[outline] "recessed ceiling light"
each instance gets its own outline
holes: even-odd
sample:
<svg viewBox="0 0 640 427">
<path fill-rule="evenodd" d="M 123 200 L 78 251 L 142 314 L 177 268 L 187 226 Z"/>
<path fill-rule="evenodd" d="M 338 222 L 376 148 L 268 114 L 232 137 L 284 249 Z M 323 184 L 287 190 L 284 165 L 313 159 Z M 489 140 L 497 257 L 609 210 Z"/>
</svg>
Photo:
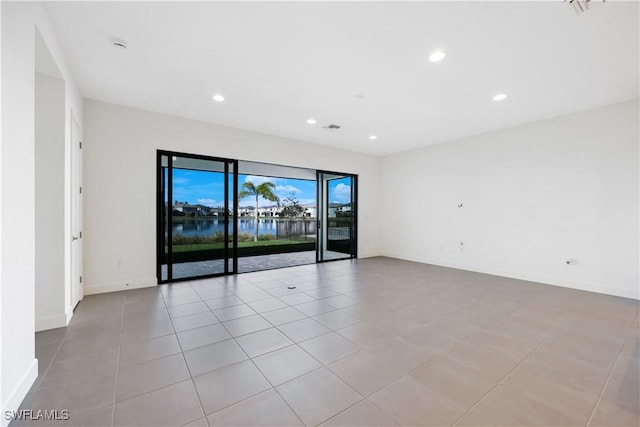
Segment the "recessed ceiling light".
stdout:
<svg viewBox="0 0 640 427">
<path fill-rule="evenodd" d="M 494 101 L 499 101 L 503 100 L 507 98 L 507 95 L 503 93 L 499 93 L 501 94 L 496 94 L 493 98 Z"/>
<path fill-rule="evenodd" d="M 309 124 L 315 124 L 317 123 L 316 119 L 312 118 L 309 118 L 306 122 Z"/>
<path fill-rule="evenodd" d="M 214 101 L 218 102 L 222 102 L 226 99 L 220 94 L 216 94 L 212 97 Z"/>
<path fill-rule="evenodd" d="M 377 138 L 377 136 L 375 135 L 370 135 L 369 138 L 371 140 L 376 140 Z"/>
<path fill-rule="evenodd" d="M 438 62 L 444 59 L 446 55 L 445 52 L 441 51 L 434 51 L 429 57 L 429 61 L 434 62 Z"/>
</svg>

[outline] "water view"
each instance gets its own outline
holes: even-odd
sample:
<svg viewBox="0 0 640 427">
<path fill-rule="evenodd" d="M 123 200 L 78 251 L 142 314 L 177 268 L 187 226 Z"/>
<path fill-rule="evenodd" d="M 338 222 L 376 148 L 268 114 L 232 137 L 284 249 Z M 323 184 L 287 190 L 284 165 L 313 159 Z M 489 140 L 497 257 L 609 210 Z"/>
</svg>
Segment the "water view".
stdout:
<svg viewBox="0 0 640 427">
<path fill-rule="evenodd" d="M 316 219 L 291 221 L 279 219 L 260 218 L 258 225 L 258 236 L 269 234 L 278 237 L 283 237 L 290 234 L 297 235 L 304 235 L 308 237 L 313 237 L 316 232 Z M 225 229 L 225 221 L 222 219 L 174 218 L 173 221 L 172 232 L 174 236 L 178 234 L 190 237 L 195 236 L 210 236 L 218 232 L 223 233 Z M 238 232 L 241 233 L 255 234 L 255 218 L 238 218 Z M 232 222 L 230 221 L 227 225 L 230 234 L 232 232 Z"/>
</svg>

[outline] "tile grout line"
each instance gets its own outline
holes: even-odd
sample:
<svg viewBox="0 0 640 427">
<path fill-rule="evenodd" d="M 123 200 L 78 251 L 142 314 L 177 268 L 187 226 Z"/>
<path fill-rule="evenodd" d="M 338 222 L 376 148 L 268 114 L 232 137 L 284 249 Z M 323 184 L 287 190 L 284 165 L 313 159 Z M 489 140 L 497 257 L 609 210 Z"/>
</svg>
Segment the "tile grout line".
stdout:
<svg viewBox="0 0 640 427">
<path fill-rule="evenodd" d="M 236 344 L 241 350 L 252 364 L 254 367 L 263 377 L 271 387 L 271 388 L 282 400 L 292 412 L 301 423 L 303 426 L 304 423 L 293 409 L 285 399 L 281 395 L 276 388 L 262 372 L 254 361 L 252 357 L 250 357 L 243 347 L 238 343 L 236 338 L 231 333 L 221 321 L 222 325 L 229 334 Z M 227 409 L 268 391 L 269 390 L 265 390 L 265 391 L 249 397 L 219 410 L 212 413 L 211 415 Z M 256 312 L 259 316 L 270 324 L 274 328 L 282 333 L 276 326 L 267 319 L 262 316 L 261 314 Z M 294 341 L 293 345 L 297 345 Z M 238 296 L 243 302 L 242 298 Z M 206 413 L 204 417 L 207 417 Z M 272 351 L 277 351 L 276 349 Z M 271 353 L 269 352 L 264 354 Z M 236 363 L 242 363 L 238 362 Z M 224 368 L 219 369 L 225 369 Z"/>
<path fill-rule="evenodd" d="M 447 355 L 461 346 L 465 344 L 472 344 L 462 339 L 456 338 L 456 342 L 450 347 L 441 352 L 436 354 L 435 356 L 414 368 L 405 374 L 409 376 L 426 365 L 443 358 Z M 521 309 L 517 309 L 507 315 L 501 317 L 494 322 L 489 325 L 485 327 L 480 329 L 483 333 L 488 330 L 502 321 L 507 317 L 520 310 Z M 446 315 L 440 315 L 442 316 L 438 316 L 433 320 L 439 319 Z M 428 321 L 427 326 L 429 323 L 433 323 Z"/>
<path fill-rule="evenodd" d="M 248 360 L 252 362 L 253 366 L 257 369 L 260 374 L 264 376 L 257 366 L 255 364 L 252 359 L 240 345 L 225 325 L 215 314 L 212 308 L 205 304 L 214 317 L 219 320 L 219 324 L 226 330 L 230 337 L 230 338 L 220 342 L 233 340 L 240 350 L 244 353 L 247 358 L 248 359 L 240 361 L 198 375 L 197 377 L 209 374 L 213 372 L 220 371 L 226 368 L 237 365 Z M 209 425 L 208 416 L 217 413 L 235 405 L 241 403 L 265 392 L 269 390 L 266 390 L 257 394 L 246 398 L 211 413 L 208 415 L 202 403 L 201 397 L 195 384 L 193 375 L 184 355 L 184 351 L 182 351 L 182 347 L 178 339 L 178 341 L 184 360 L 197 396 L 204 416 L 205 420 Z M 235 292 L 231 291 L 234 295 L 242 300 L 243 304 L 247 305 Z M 204 301 L 197 291 L 192 288 L 200 298 L 204 303 Z M 275 391 L 275 389 L 268 380 L 265 378 L 273 390 Z M 271 324 L 267 319 L 264 320 Z M 229 320 L 235 320 L 234 318 Z M 260 314 L 256 312 L 256 314 Z"/>
<path fill-rule="evenodd" d="M 232 337 L 229 339 L 233 339 L 238 346 L 248 358 L 247 360 L 251 362 L 256 369 L 265 379 L 270 385 L 272 390 L 278 395 L 287 406 L 303 425 L 305 425 L 303 421 L 301 420 L 299 416 L 277 389 L 271 382 L 268 378 L 264 377 L 264 375 L 255 362 L 252 357 L 251 358 L 237 341 L 238 337 L 234 337 L 228 330 L 224 324 L 224 322 L 219 322 Z M 328 366 L 318 360 L 312 355 L 307 352 L 304 348 L 294 341 L 293 340 L 291 345 L 285 347 L 295 346 L 299 348 L 306 353 L 315 360 L 319 362 L 321 366 L 309 372 L 307 372 L 289 380 L 284 383 L 279 385 L 279 386 L 290 382 L 294 380 L 303 376 L 321 369 L 325 368 L 335 375 Z M 266 390 L 262 392 L 252 396 L 246 398 L 227 406 L 216 411 L 211 414 L 214 414 L 223 411 L 229 408 L 244 402 L 252 398 L 264 393 L 269 390 Z M 283 333 L 279 328 L 267 319 L 262 316 L 262 313 L 256 311 L 256 314 L 263 318 L 277 330 Z M 203 374 L 203 375 L 223 369 L 229 366 L 236 365 L 245 361 L 242 361 L 235 363 Z M 231 291 L 234 295 L 242 300 L 244 304 L 250 307 L 249 303 L 245 302 L 242 297 L 235 293 L 236 292 Z M 280 297 L 275 296 L 271 294 L 266 289 L 260 289 L 268 293 L 273 297 L 281 301 Z M 259 355 L 261 356 L 280 350 L 281 348 Z M 367 398 L 363 398 L 346 409 L 348 409 Z M 289 307 L 295 309 L 295 307 L 283 301 L 282 302 Z M 353 389 L 351 386 L 338 376 L 339 379 L 344 382 L 349 387 Z M 324 422 L 338 415 L 339 414 L 335 414 L 328 419 L 323 421 Z M 311 319 L 311 317 L 306 314 L 301 312 L 307 318 Z M 205 414 L 205 418 L 209 417 L 208 416 L 203 407 L 203 411 Z M 208 309 L 213 312 L 213 310 L 207 305 Z M 311 297 L 315 299 L 312 301 L 318 301 L 319 299 Z M 330 329 L 330 332 L 335 332 L 335 331 Z M 359 394 L 355 389 L 354 391 Z M 197 293 L 195 289 L 193 290 Z M 274 309 L 270 311 L 275 311 Z M 230 320 L 235 320 L 234 318 Z M 338 310 L 337 308 L 334 310 Z M 282 284 L 286 285 L 285 283 Z M 343 411 L 339 412 L 342 413 Z M 214 315 L 215 317 L 215 312 Z M 244 316 L 247 317 L 249 316 Z M 249 334 L 244 334 L 247 335 Z M 347 357 L 349 356 L 344 356 Z M 339 359 L 340 360 L 343 358 Z M 197 388 L 196 391 L 197 393 Z M 208 418 L 207 421 L 208 423 Z"/>
<path fill-rule="evenodd" d="M 219 320 L 211 308 L 205 303 L 208 309 L 218 320 L 220 325 L 229 333 L 230 337 L 224 340 L 218 342 L 230 341 L 233 340 L 243 352 L 248 359 L 243 360 L 215 369 L 208 371 L 196 376 L 195 378 L 209 374 L 213 372 L 217 372 L 229 367 L 234 366 L 249 360 L 252 360 L 244 350 L 239 344 L 236 339 L 229 331 L 224 324 L 225 323 Z M 184 352 L 180 343 L 178 339 L 178 343 L 180 347 L 183 358 L 185 360 L 185 364 L 189 373 L 192 382 L 200 403 L 205 419 L 207 418 L 207 414 L 204 408 L 198 392 L 193 381 L 194 377 L 188 365 L 184 356 Z M 216 413 L 224 410 L 237 404 L 241 403 L 258 395 L 264 393 L 264 391 L 257 394 L 241 400 L 218 410 L 212 413 Z M 204 302 L 202 298 L 195 289 L 192 288 L 200 298 Z M 169 316 L 171 321 L 173 326 L 173 317 Z M 227 320 L 236 320 L 242 318 L 241 316 L 240 318 Z M 186 331 L 194 329 L 199 329 L 197 328 L 187 329 Z M 236 296 L 238 295 L 230 291 Z M 205 327 L 210 325 L 200 326 Z M 201 346 L 195 348 L 201 348 Z M 256 369 L 260 370 L 256 366 Z M 245 317 L 250 317 L 248 316 L 242 316 Z M 247 304 L 243 302 L 243 304 Z M 260 314 L 256 312 L 256 314 Z M 176 316 L 179 317 L 181 316 Z M 183 332 L 185 331 L 180 331 Z M 176 334 L 177 336 L 177 331 Z M 249 334 L 244 334 L 247 335 Z M 269 390 L 264 390 L 267 391 Z M 208 424 L 208 419 L 207 422 Z"/>
<path fill-rule="evenodd" d="M 561 321 L 557 323 L 557 326 L 549 331 L 549 335 L 546 337 L 542 336 L 538 338 L 543 339 L 530 351 L 525 353 L 521 353 L 521 359 L 515 366 L 515 367 L 506 373 L 501 380 L 500 380 L 489 390 L 474 404 L 456 421 L 454 425 L 459 425 L 463 419 L 479 405 L 496 387 L 508 380 L 515 371 L 520 368 L 522 364 L 526 361 L 531 359 L 533 354 L 546 344 L 548 341 L 554 337 L 557 337 L 559 332 L 561 332 L 562 328 L 566 321 L 571 320 L 575 320 L 578 316 L 577 312 L 573 311 L 568 318 Z M 610 381 L 616 368 L 620 366 L 622 360 L 626 360 L 622 358 L 622 353 L 625 347 L 624 347 L 629 338 L 630 334 L 632 334 L 634 324 L 633 321 L 624 335 L 621 344 L 618 349 L 617 353 L 610 364 L 610 368 L 609 372 L 600 392 L 600 395 L 592 411 L 591 410 L 591 415 L 587 424 L 591 423 L 595 413 L 600 403 L 604 396 Z M 115 416 L 116 408 L 115 408 L 117 396 L 117 386 L 119 379 L 120 375 L 121 375 L 119 371 L 121 363 L 121 351 L 124 338 L 123 338 L 127 331 L 125 330 L 124 317 L 127 314 L 125 310 L 127 306 L 123 302 L 123 310 L 121 316 L 121 326 L 119 346 L 120 346 L 117 357 L 116 370 L 116 389 L 114 393 L 114 404 L 111 415 L 111 424 L 115 424 Z M 460 340 L 456 339 L 456 344 L 438 353 L 435 353 L 434 357 L 433 357 L 407 373 L 403 375 L 409 375 L 416 370 L 423 366 L 433 362 L 439 358 L 443 357 L 451 351 L 456 348 L 465 343 L 469 342 L 462 339 Z M 48 373 L 50 368 L 52 369 L 54 359 L 59 355 L 59 352 L 61 352 L 61 348 L 68 338 L 69 328 L 63 335 L 63 336 L 52 359 L 52 362 L 48 365 L 43 377 Z M 269 388 L 266 390 L 244 399 L 226 407 L 215 412 L 216 413 L 226 410 L 231 407 L 268 392 Z M 330 420 L 347 411 L 354 406 L 366 400 L 371 403 L 376 407 L 376 405 L 367 398 L 369 397 L 364 397 L 364 399 L 357 402 L 345 409 L 332 416 L 323 422 Z M 285 404 L 289 405 L 287 401 L 280 395 L 276 389 L 276 387 L 271 384 L 271 389 L 275 391 L 280 398 L 285 401 Z M 324 364 L 320 361 L 321 367 L 320 367 L 310 372 L 317 371 L 322 367 L 326 367 L 329 371 L 333 372 L 329 366 Z M 182 353 L 184 362 L 186 362 L 185 354 L 178 339 L 179 348 Z M 197 291 L 196 292 L 191 282 L 187 282 L 191 288 L 198 294 L 200 301 L 204 301 Z M 334 332 L 342 336 L 338 331 L 330 327 L 327 333 Z M 187 370 L 191 378 L 193 386 L 195 386 L 192 375 L 187 364 Z M 299 343 L 293 342 L 291 346 L 295 345 L 300 348 L 306 353 L 305 349 L 301 347 Z M 237 339 L 241 337 L 236 337 L 230 336 L 229 339 L 233 339 L 239 346 Z M 266 293 L 270 294 L 268 290 L 260 288 L 261 287 L 254 284 L 252 286 L 256 286 Z M 324 299 L 325 298 L 318 298 L 312 295 L 307 294 L 317 301 Z M 307 374 L 311 372 L 299 375 L 299 376 L 288 381 L 287 382 L 293 381 L 298 378 Z M 277 326 L 267 320 L 268 323 L 273 325 L 277 331 L 281 325 Z M 487 325 L 483 328 L 479 329 L 484 330 L 490 329 L 492 325 Z M 227 287 L 224 283 L 216 283 L 216 285 L 220 284 L 222 286 L 226 289 L 232 289 Z M 637 309 L 634 318 L 634 322 L 638 320 L 638 314 Z M 305 318 L 315 320 L 312 316 L 307 315 L 304 313 Z M 170 315 L 168 319 L 169 319 L 172 325 L 173 325 L 174 318 Z M 217 370 L 207 372 L 200 375 L 205 375 L 211 372 L 214 372 L 227 367 L 224 367 Z M 257 364 L 254 362 L 254 358 L 248 357 L 248 360 L 252 361 L 254 366 Z M 255 313 L 259 315 L 264 318 L 263 315 L 268 313 L 269 312 Z M 495 324 L 506 318 L 502 317 L 501 319 L 494 322 L 492 320 L 492 324 Z M 167 298 L 161 291 L 160 293 L 163 300 Z M 334 310 L 338 311 L 342 311 L 342 309 L 338 307 L 334 307 Z M 273 298 L 278 299 L 281 297 L 271 294 Z M 343 357 L 337 360 L 341 360 L 350 356 L 354 354 L 352 354 Z M 509 313 L 512 314 L 518 312 L 521 308 Z M 280 350 L 281 349 L 277 349 L 263 354 L 266 354 Z M 347 382 L 338 376 L 334 371 L 334 374 L 342 381 Z M 248 356 L 241 345 L 240 347 L 247 357 Z M 209 311 L 213 312 L 213 309 L 207 305 Z M 205 423 L 209 423 L 205 413 Z M 176 332 L 174 327 L 173 333 L 176 334 L 176 339 L 178 333 Z M 295 306 L 291 306 L 286 303 L 284 304 L 295 309 Z M 238 362 L 228 366 L 232 366 L 242 362 Z M 201 407 L 204 413 L 202 402 L 200 402 Z M 221 323 L 226 331 L 226 328 L 222 321 Z M 464 335 L 465 339 L 468 337 L 468 334 Z M 232 294 L 238 296 L 232 291 L 230 291 Z M 343 337 L 350 341 L 349 337 Z M 182 304 L 179 304 L 175 306 L 176 308 Z M 272 382 L 267 379 L 268 384 Z M 200 399 L 199 393 L 197 395 L 198 399 Z M 243 301 L 241 297 L 237 297 L 242 301 Z M 292 410 L 293 413 L 297 416 L 297 414 Z M 217 318 L 215 314 L 214 312 L 214 318 Z M 385 410 L 381 412 L 386 414 Z M 360 321 L 363 319 L 356 318 Z M 393 310 L 389 310 L 389 312 L 393 312 Z M 177 319 L 181 316 L 176 316 Z M 348 387 L 351 385 L 347 383 Z M 196 328 L 189 328 L 192 329 L 198 329 Z M 261 370 L 257 367 L 258 371 Z M 166 302 L 165 304 L 165 310 L 166 308 Z M 197 314 L 196 312 L 191 314 Z M 303 290 L 302 292 L 306 294 Z M 345 294 L 339 293 L 341 295 Z M 311 357 L 315 359 L 312 355 Z M 289 406 L 290 410 L 292 408 Z M 126 296 L 125 301 L 126 303 Z M 197 394 L 197 388 L 196 391 Z"/>
<path fill-rule="evenodd" d="M 379 410 L 391 419 L 398 425 L 402 425 L 399 421 L 394 418 L 391 414 L 387 413 L 384 409 L 380 407 L 373 401 L 368 398 L 379 392 L 402 380 L 406 376 L 411 376 L 411 374 L 419 369 L 424 366 L 434 361 L 443 357 L 447 354 L 452 351 L 459 346 L 463 344 L 463 342 L 456 340 L 457 341 L 455 345 L 443 352 L 438 354 L 434 357 L 414 368 L 405 373 L 388 384 L 365 398 L 368 401 L 373 405 Z M 387 364 L 387 362 L 381 361 L 381 363 Z M 428 385 L 423 384 L 432 390 Z M 368 351 L 368 348 L 363 350 Z M 435 390 L 436 393 L 441 394 Z"/>
<path fill-rule="evenodd" d="M 397 420 L 390 415 L 368 398 L 380 390 L 379 390 L 369 396 L 363 396 L 363 399 L 357 402 L 352 405 L 329 418 L 323 421 L 324 422 L 330 421 L 332 419 L 347 411 L 358 404 L 364 401 L 367 401 L 396 423 L 396 425 L 401 425 Z M 427 364 L 438 358 L 442 357 L 460 345 L 464 343 L 457 339 L 457 344 L 443 352 L 438 354 L 433 358 L 421 364 L 417 367 L 413 369 L 408 372 L 381 389 L 381 390 L 397 382 L 403 377 L 408 375 L 426 364 Z M 326 365 L 322 364 L 350 387 L 353 388 L 341 378 Z M 368 351 L 363 346 L 360 351 Z M 443 317 L 446 315 L 442 315 L 435 317 L 437 318 Z M 491 326 L 488 326 L 483 329 L 487 329 Z M 363 319 L 359 319 L 360 323 Z M 340 335 L 337 331 L 333 331 Z M 388 312 L 395 312 L 392 310 Z M 340 360 L 345 358 L 341 358 Z"/>
<path fill-rule="evenodd" d="M 122 347 L 122 341 L 124 333 L 124 314 L 126 299 L 126 295 L 125 293 L 122 304 L 121 319 L 121 328 L 118 346 L 118 353 L 116 361 L 116 371 L 114 388 L 113 397 L 113 405 L 111 417 L 111 426 L 114 426 L 115 422 L 116 403 L 117 397 L 117 389 L 118 381 L 120 373 L 119 371 L 120 367 L 120 358 Z"/>
<path fill-rule="evenodd" d="M 223 322 L 219 322 L 223 327 L 230 334 L 231 338 L 244 354 L 254 367 L 263 377 L 271 387 L 271 388 L 285 403 L 300 422 L 304 425 L 304 424 L 297 414 L 289 405 L 287 401 L 283 398 L 270 381 L 266 378 L 262 372 L 253 360 L 248 354 L 245 350 L 237 341 L 236 337 L 234 337 Z M 227 409 L 250 399 L 266 392 L 270 390 L 264 390 L 264 391 L 252 396 L 246 398 L 218 410 L 208 415 L 211 415 L 223 411 Z M 203 375 L 223 369 L 243 362 L 245 361 L 241 361 L 230 365 L 211 371 L 201 374 Z M 269 323 L 272 327 L 279 331 L 279 329 L 260 314 L 256 312 L 259 316 Z M 203 411 L 208 424 L 208 417 L 203 407 Z M 239 298 L 244 302 L 240 296 L 236 295 Z M 196 388 L 196 393 L 199 395 Z M 297 345 L 294 342 L 293 345 Z M 273 351 L 280 350 L 278 349 Z M 271 353 L 269 352 L 264 354 Z"/>
<path fill-rule="evenodd" d="M 607 388 L 612 375 L 614 370 L 618 363 L 620 359 L 620 355 L 629 336 L 635 322 L 639 315 L 637 312 L 636 314 L 631 322 L 619 347 L 618 352 L 614 361 L 611 366 L 605 382 L 604 383 L 597 400 L 593 408 L 586 424 L 586 427 L 590 425 L 592 421 L 598 407 Z"/>
<path fill-rule="evenodd" d="M 380 408 L 373 402 L 369 401 L 369 397 L 381 390 L 398 381 L 398 379 L 394 380 L 389 384 L 381 389 L 374 392 L 366 396 L 362 394 L 341 377 L 335 372 L 327 365 L 323 366 L 327 369 L 363 398 L 341 411 L 335 414 L 321 423 L 319 424 L 325 423 L 333 419 L 346 412 L 355 406 L 365 401 L 370 403 L 379 410 L 399 425 L 396 420 Z M 367 350 L 363 348 L 357 352 L 345 357 L 345 358 L 359 353 Z M 343 360 L 344 358 L 335 361 Z"/>
<path fill-rule="evenodd" d="M 42 375 L 42 378 L 37 382 L 37 386 L 35 390 L 32 392 L 34 393 L 38 392 L 41 386 L 42 381 L 45 377 L 49 371 L 55 360 L 66 338 L 69 331 L 69 325 L 65 326 L 66 330 L 50 362 L 45 370 Z M 34 342 L 35 340 L 35 332 L 34 334 Z"/>
<path fill-rule="evenodd" d="M 262 372 L 251 357 L 250 360 L 254 367 L 255 367 L 271 386 L 271 390 L 273 390 L 280 398 L 290 410 L 299 421 L 300 421 L 301 425 L 305 425 L 305 424 L 300 417 L 281 394 L 273 384 Z M 295 378 L 299 378 L 301 375 Z M 240 401 L 236 403 L 241 403 Z M 256 395 L 251 397 L 258 396 Z M 302 374 L 305 375 L 307 374 Z M 290 380 L 291 381 L 294 379 Z M 249 399 L 244 399 L 247 400 Z"/>
<path fill-rule="evenodd" d="M 556 334 L 560 327 L 561 326 L 557 326 L 553 332 L 547 337 L 543 340 L 533 349 L 529 352 L 518 362 L 514 368 L 513 368 L 501 379 L 483 395 L 468 409 L 452 424 L 453 427 L 458 426 L 462 419 L 480 404 L 492 391 L 505 382 L 506 379 L 514 372 L 535 352 L 539 349 L 551 339 Z M 573 314 L 566 320 L 569 320 L 575 317 L 575 314 Z"/>
<path fill-rule="evenodd" d="M 199 403 L 205 422 L 209 425 L 206 412 L 203 405 L 200 395 L 195 384 L 193 376 L 186 359 L 182 346 L 178 337 L 178 333 L 175 329 L 173 318 L 168 311 L 169 318 L 176 337 L 176 340 L 180 349 L 180 353 L 187 369 L 188 374 Z M 201 301 L 205 302 L 204 301 L 194 288 L 189 283 L 188 286 L 197 294 Z M 164 295 L 160 291 L 164 304 L 168 312 Z M 209 306 L 204 303 L 216 319 L 217 318 Z M 190 423 L 199 420 L 197 419 L 188 422 Z"/>
</svg>

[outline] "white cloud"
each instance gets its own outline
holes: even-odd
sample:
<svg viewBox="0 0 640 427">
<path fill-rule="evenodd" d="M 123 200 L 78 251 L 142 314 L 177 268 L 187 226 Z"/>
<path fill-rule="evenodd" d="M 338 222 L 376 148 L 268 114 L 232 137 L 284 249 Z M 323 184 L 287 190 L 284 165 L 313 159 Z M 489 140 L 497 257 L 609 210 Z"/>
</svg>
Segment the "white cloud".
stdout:
<svg viewBox="0 0 640 427">
<path fill-rule="evenodd" d="M 302 193 L 302 190 L 294 186 L 290 185 L 277 185 L 275 191 L 281 193 Z"/>
<path fill-rule="evenodd" d="M 244 182 L 251 182 L 256 186 L 268 181 L 271 182 L 276 183 L 281 180 L 278 178 L 261 176 L 247 175 Z"/>
<path fill-rule="evenodd" d="M 335 186 L 332 192 L 332 201 L 337 202 L 346 203 L 351 201 L 351 189 L 350 185 L 342 184 L 344 183 L 340 183 Z"/>
</svg>

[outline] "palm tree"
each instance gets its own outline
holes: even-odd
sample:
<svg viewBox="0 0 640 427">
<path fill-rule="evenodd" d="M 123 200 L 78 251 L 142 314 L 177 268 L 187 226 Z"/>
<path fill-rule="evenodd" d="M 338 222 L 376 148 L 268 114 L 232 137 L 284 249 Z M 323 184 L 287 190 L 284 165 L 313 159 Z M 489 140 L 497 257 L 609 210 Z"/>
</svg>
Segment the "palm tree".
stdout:
<svg viewBox="0 0 640 427">
<path fill-rule="evenodd" d="M 256 186 L 251 181 L 245 181 L 238 196 L 240 199 L 252 196 L 255 197 L 255 232 L 254 241 L 258 241 L 258 202 L 260 196 L 267 200 L 278 203 L 278 207 L 280 201 L 277 195 L 273 194 L 273 190 L 276 187 L 274 183 L 269 181 L 266 181 Z"/>
</svg>

